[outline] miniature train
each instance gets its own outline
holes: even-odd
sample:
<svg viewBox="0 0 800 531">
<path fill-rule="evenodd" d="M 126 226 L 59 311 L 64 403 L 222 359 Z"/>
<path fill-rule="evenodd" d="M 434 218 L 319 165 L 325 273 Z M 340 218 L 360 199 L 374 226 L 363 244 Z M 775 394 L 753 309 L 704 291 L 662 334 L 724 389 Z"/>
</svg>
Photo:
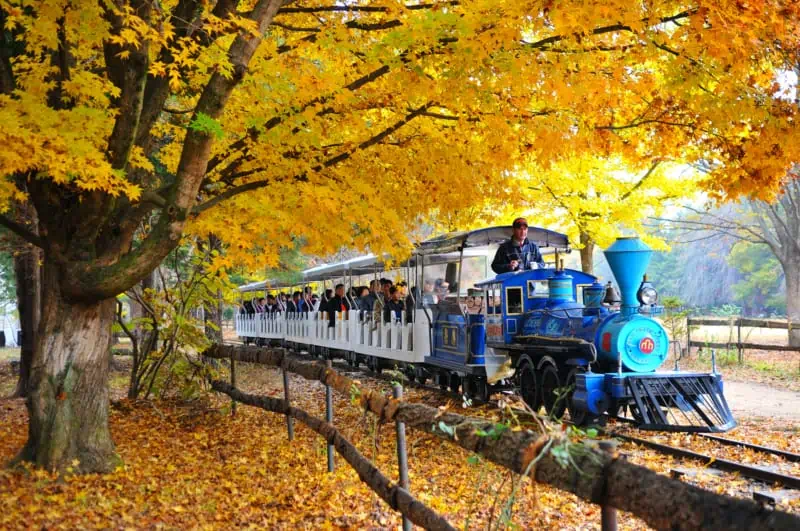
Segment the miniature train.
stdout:
<svg viewBox="0 0 800 531">
<path fill-rule="evenodd" d="M 557 256 L 570 250 L 566 235 L 531 227 L 527 236 L 546 254 L 556 254 L 555 267 L 489 275 L 488 263 L 493 247 L 509 237 L 511 227 L 493 227 L 466 232 L 452 233 L 422 242 L 402 267 L 418 286 L 428 286 L 434 276 L 452 289 L 435 300 L 422 292 L 410 297 L 414 307 L 395 319 L 375 318 L 357 310 L 336 313 L 332 327 L 326 312 L 274 313 L 240 313 L 236 318 L 237 334 L 246 340 L 278 341 L 318 355 L 343 358 L 355 366 L 363 362 L 373 371 L 394 366 L 421 383 L 431 379 L 443 387 L 484 401 L 497 390 L 514 389 L 536 411 L 543 405 L 548 414 L 560 418 L 567 409 L 572 421 L 580 425 L 599 422 L 608 417 L 630 415 L 639 428 L 678 431 L 727 431 L 736 425 L 723 394 L 722 378 L 718 373 L 658 372 L 665 362 L 670 344 L 667 332 L 653 316 L 659 313 L 656 290 L 644 275 L 652 252 L 639 238 L 620 238 L 604 252 L 620 291 L 583 272 L 564 268 Z M 352 286 L 354 279 L 376 276 L 385 269 L 381 258 L 372 255 L 317 267 L 303 272 L 303 283 L 341 281 Z M 240 287 L 243 293 L 262 291 L 284 287 L 267 281 Z"/>
</svg>

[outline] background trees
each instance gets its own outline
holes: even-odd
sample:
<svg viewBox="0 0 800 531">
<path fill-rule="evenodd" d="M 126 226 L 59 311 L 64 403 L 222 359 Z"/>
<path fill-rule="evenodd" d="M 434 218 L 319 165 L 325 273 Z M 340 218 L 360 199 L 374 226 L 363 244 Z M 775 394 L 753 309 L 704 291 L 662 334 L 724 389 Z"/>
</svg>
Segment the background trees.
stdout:
<svg viewBox="0 0 800 531">
<path fill-rule="evenodd" d="M 774 0 L 749 5 L 738 1 L 634 3 L 623 0 L 551 3 L 481 0 L 411 4 L 385 0 L 363 3 L 201 0 L 85 2 L 0 0 L 3 34 L 0 42 L 1 200 L 4 208 L 26 205 L 36 210 L 36 231 L 2 215 L 1 223 L 43 251 L 42 288 L 46 293 L 36 339 L 31 387 L 29 441 L 21 457 L 55 469 L 78 459 L 80 471 L 107 470 L 116 461 L 107 427 L 106 373 L 114 297 L 142 280 L 188 234 L 203 238 L 216 233 L 227 249 L 208 266 L 211 272 L 238 263 L 254 268 L 277 263 L 277 246 L 299 235 L 310 253 L 324 254 L 340 244 L 382 252 L 408 244 L 404 229 L 412 222 L 436 222 L 489 196 L 499 202 L 511 197 L 507 173 L 534 163 L 547 170 L 577 154 L 611 155 L 637 169 L 660 157 L 683 162 L 719 160 L 703 186 L 720 198 L 749 194 L 767 199 L 776 193 L 790 163 L 798 159 L 796 107 L 781 99 L 776 77 L 797 51 L 797 5 Z"/>
</svg>

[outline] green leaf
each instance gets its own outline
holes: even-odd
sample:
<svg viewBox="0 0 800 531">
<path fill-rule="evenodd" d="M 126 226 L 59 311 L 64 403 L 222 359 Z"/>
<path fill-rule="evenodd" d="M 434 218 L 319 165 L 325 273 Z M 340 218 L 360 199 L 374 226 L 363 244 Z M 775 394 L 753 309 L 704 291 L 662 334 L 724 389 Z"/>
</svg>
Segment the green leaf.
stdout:
<svg viewBox="0 0 800 531">
<path fill-rule="evenodd" d="M 194 131 L 202 133 L 210 136 L 213 135 L 218 141 L 224 137 L 224 131 L 221 124 L 210 116 L 203 113 L 198 113 L 195 119 L 189 124 L 189 128 Z"/>
</svg>

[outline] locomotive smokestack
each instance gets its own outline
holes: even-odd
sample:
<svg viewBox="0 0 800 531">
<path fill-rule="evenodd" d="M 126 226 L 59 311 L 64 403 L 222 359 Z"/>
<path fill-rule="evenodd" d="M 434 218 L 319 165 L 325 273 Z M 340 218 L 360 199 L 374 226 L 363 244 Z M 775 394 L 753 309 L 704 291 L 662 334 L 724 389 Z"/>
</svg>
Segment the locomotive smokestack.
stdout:
<svg viewBox="0 0 800 531">
<path fill-rule="evenodd" d="M 621 292 L 622 304 L 621 310 L 623 315 L 630 315 L 637 312 L 639 305 L 636 294 L 638 287 L 650 261 L 653 252 L 639 237 L 621 237 L 615 243 L 604 252 Z"/>
</svg>

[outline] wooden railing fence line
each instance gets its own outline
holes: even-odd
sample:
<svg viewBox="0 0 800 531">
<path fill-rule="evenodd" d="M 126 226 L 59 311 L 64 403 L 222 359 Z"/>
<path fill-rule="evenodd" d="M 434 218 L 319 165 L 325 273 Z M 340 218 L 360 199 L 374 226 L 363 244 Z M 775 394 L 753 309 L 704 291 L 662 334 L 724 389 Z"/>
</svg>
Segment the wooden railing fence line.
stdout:
<svg viewBox="0 0 800 531">
<path fill-rule="evenodd" d="M 496 426 L 488 420 L 459 415 L 421 404 L 404 402 L 373 391 L 361 389 L 356 381 L 338 373 L 324 364 L 295 356 L 282 348 L 264 348 L 215 344 L 203 354 L 211 358 L 262 364 L 275 367 L 324 384 L 346 396 L 353 396 L 355 390 L 362 407 L 388 422 L 401 422 L 410 428 L 428 433 L 465 449 L 514 472 L 571 493 L 594 504 L 631 512 L 656 529 L 685 529 L 714 528 L 759 530 L 800 529 L 800 518 L 778 510 L 768 511 L 753 501 L 720 495 L 661 475 L 644 467 L 630 463 L 612 450 L 603 449 L 596 445 L 571 443 L 572 466 L 564 467 L 551 449 L 566 442 L 562 433 L 549 436 L 527 430 L 505 430 L 492 437 L 481 436 Z M 391 486 L 386 478 L 368 461 L 364 464 L 352 457 L 360 454 L 332 425 L 289 405 L 286 400 L 246 394 L 226 382 L 214 380 L 211 387 L 237 401 L 298 419 L 324 437 L 359 472 L 359 476 L 393 508 L 423 527 L 450 526 L 437 515 L 426 524 L 422 513 L 424 506 L 398 485 Z M 368 480 L 382 477 L 374 486 Z M 437 428 L 444 422 L 448 429 Z"/>
<path fill-rule="evenodd" d="M 800 352 L 800 347 L 787 345 L 777 345 L 750 343 L 742 341 L 742 328 L 754 328 L 783 329 L 787 330 L 787 340 L 792 330 L 800 329 L 800 323 L 794 323 L 790 320 L 761 319 L 738 317 L 734 316 L 729 318 L 711 317 L 688 317 L 686 330 L 687 338 L 687 349 L 690 356 L 692 347 L 707 348 L 737 349 L 739 363 L 744 363 L 744 350 L 755 350 L 778 351 Z M 737 333 L 737 341 L 719 342 L 691 340 L 691 330 L 693 326 L 715 326 L 736 327 Z"/>
</svg>

